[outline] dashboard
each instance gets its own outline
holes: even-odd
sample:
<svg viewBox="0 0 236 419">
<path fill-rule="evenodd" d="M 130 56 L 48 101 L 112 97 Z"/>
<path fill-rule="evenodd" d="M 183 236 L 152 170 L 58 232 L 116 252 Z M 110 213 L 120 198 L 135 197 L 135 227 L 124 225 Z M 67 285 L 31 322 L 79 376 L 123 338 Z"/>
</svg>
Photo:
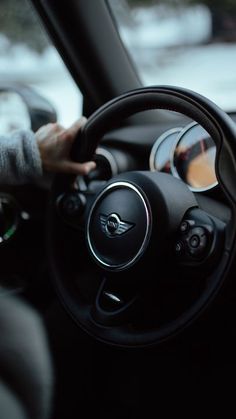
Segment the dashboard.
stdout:
<svg viewBox="0 0 236 419">
<path fill-rule="evenodd" d="M 186 117 L 167 123 L 150 125 L 128 126 L 113 131 L 105 135 L 97 151 L 96 159 L 100 178 L 108 179 L 116 174 L 131 170 L 148 170 L 167 173 L 184 181 L 191 190 L 195 193 L 212 197 L 221 200 L 221 194 L 216 175 L 215 168 L 216 147 L 213 140 L 202 126 Z M 230 115 L 236 123 L 236 113 Z M 95 174 L 99 177 L 98 173 Z"/>
</svg>

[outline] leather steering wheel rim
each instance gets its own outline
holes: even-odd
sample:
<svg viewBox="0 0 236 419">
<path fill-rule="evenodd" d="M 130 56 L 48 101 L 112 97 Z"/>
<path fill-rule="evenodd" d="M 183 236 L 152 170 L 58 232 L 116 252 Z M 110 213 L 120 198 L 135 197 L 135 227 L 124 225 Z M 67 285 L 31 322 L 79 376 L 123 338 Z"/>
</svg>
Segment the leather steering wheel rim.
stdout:
<svg viewBox="0 0 236 419">
<path fill-rule="evenodd" d="M 199 316 L 217 296 L 231 269 L 235 254 L 236 216 L 235 212 L 236 190 L 234 179 L 236 172 L 236 130 L 235 125 L 229 116 L 208 99 L 190 90 L 169 86 L 153 86 L 132 91 L 124 94 L 112 100 L 100 108 L 89 118 L 80 135 L 73 149 L 74 160 L 84 161 L 92 157 L 100 140 L 105 133 L 118 125 L 126 118 L 141 111 L 156 109 L 166 109 L 182 113 L 196 121 L 206 129 L 215 142 L 217 150 L 216 157 L 216 172 L 218 180 L 231 208 L 232 218 L 226 230 L 224 245 L 218 265 L 207 279 L 207 284 L 203 293 L 196 302 L 177 318 L 158 329 L 153 330 L 130 332 L 130 328 L 121 326 L 107 327 L 93 320 L 91 312 L 83 301 L 78 299 L 78 295 L 73 295 L 73 291 L 68 284 L 68 269 L 63 269 L 58 252 L 58 227 L 60 223 L 56 215 L 55 202 L 59 194 L 68 188 L 69 176 L 56 176 L 51 194 L 48 217 L 47 239 L 49 258 L 53 273 L 53 277 L 59 296 L 69 313 L 80 326 L 90 334 L 102 342 L 124 347 L 143 347 L 158 344 L 175 335 L 196 320 Z"/>
</svg>

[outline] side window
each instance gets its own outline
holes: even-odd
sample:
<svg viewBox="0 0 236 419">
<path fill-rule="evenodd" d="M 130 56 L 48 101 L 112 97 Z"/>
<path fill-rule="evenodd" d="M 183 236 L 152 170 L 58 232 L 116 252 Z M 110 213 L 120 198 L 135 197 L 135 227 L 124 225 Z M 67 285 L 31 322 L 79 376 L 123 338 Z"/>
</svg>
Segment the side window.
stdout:
<svg viewBox="0 0 236 419">
<path fill-rule="evenodd" d="M 144 85 L 163 84 L 182 86 L 199 92 L 213 100 L 226 111 L 236 111 L 236 105 L 236 4 L 235 0 L 109 0 L 110 6 L 117 23 L 118 30 L 123 41 L 132 58 L 138 73 Z"/>
<path fill-rule="evenodd" d="M 18 83 L 22 83 L 32 87 L 40 94 L 50 101 L 57 113 L 59 123 L 63 125 L 68 126 L 81 115 L 82 109 L 82 96 L 59 55 L 57 51 L 49 39 L 44 28 L 30 3 L 26 0 L 1 0 L 0 7 L 0 84 Z"/>
</svg>

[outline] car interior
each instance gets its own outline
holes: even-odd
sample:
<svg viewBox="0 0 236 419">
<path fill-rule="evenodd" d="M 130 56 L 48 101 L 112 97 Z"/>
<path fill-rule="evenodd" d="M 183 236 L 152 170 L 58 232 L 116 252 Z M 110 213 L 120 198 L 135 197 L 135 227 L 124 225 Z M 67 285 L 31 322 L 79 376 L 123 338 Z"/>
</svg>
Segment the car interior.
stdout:
<svg viewBox="0 0 236 419">
<path fill-rule="evenodd" d="M 184 85 L 156 84 L 146 86 L 140 78 L 133 60 L 121 37 L 112 8 L 113 0 L 68 0 L 66 4 L 51 0 L 30 0 L 31 4 L 82 94 L 83 100 L 83 113 L 88 119 L 72 146 L 72 159 L 79 162 L 95 159 L 97 168 L 86 176 L 56 175 L 37 185 L 0 185 L 0 325 L 2 344 L 0 348 L 0 394 L 0 417 L 60 419 L 83 417 L 111 418 L 164 417 L 172 413 L 192 415 L 221 408 L 234 412 L 236 361 L 236 288 L 235 284 L 236 218 L 236 108 L 227 112 L 202 94 Z M 45 123 L 56 122 L 57 116 L 51 102 L 27 86 L 0 84 L 0 94 L 19 95 L 29 114 L 29 126 L 34 132 Z M 11 391 L 6 408 L 3 384 Z M 15 345 L 19 354 L 11 356 L 10 345 Z M 17 333 L 17 339 L 8 340 L 8 333 Z M 16 406 L 12 401 L 12 393 L 17 400 Z"/>
</svg>

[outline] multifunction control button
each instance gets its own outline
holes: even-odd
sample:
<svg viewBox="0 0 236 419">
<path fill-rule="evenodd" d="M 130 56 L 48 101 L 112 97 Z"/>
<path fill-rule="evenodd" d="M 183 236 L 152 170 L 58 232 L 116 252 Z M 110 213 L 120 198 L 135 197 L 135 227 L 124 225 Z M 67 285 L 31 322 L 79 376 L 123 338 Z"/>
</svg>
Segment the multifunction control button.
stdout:
<svg viewBox="0 0 236 419">
<path fill-rule="evenodd" d="M 207 247 L 208 241 L 207 237 L 209 233 L 202 227 L 194 227 L 189 230 L 189 234 L 187 235 L 185 239 L 187 243 L 187 248 L 189 253 L 194 256 L 204 255 L 204 253 Z"/>
<path fill-rule="evenodd" d="M 176 259 L 179 265 L 189 268 L 199 266 L 205 273 L 206 269 L 210 271 L 217 263 L 222 251 L 223 247 L 225 232 L 225 225 L 222 221 L 199 208 L 193 208 L 186 213 L 184 218 L 180 224 L 176 234 L 173 252 L 175 253 Z"/>
<path fill-rule="evenodd" d="M 174 250 L 176 255 L 183 260 L 189 261 L 194 260 L 198 261 L 206 257 L 209 249 L 209 245 L 211 241 L 212 235 L 213 230 L 211 225 L 207 225 L 201 226 L 198 220 L 191 219 L 187 220 L 183 220 L 179 228 L 179 232 L 178 237 L 176 241 Z"/>
</svg>

